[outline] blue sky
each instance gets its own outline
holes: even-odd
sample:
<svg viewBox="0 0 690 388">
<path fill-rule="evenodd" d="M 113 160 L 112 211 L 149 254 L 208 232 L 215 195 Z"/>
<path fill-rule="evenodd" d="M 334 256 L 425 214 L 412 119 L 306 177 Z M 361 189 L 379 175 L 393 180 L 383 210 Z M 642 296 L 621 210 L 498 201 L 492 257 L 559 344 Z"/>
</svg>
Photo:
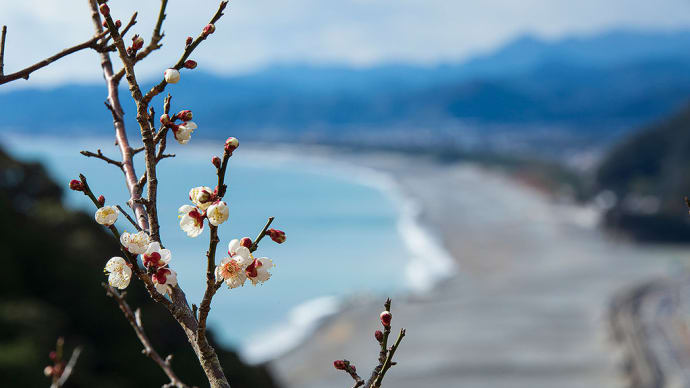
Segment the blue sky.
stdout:
<svg viewBox="0 0 690 388">
<path fill-rule="evenodd" d="M 450 0 L 302 0 L 280 1 L 258 0 L 232 0 L 212 39 L 199 48 L 193 56 L 204 70 L 224 74 L 244 73 L 275 63 L 344 64 L 354 66 L 369 66 L 383 63 L 400 62 L 432 65 L 436 63 L 461 61 L 475 54 L 492 50 L 520 35 L 529 33 L 548 39 L 571 35 L 587 35 L 615 28 L 676 29 L 690 25 L 690 0 L 492 0 L 472 1 Z M 76 43 L 87 40 L 93 34 L 86 0 L 0 0 L 0 24 L 9 25 L 5 72 L 11 72 Z M 185 36 L 197 34 L 216 9 L 218 0 L 170 1 L 164 30 L 166 34 L 163 48 L 137 69 L 142 77 L 158 76 L 170 64 L 174 63 L 181 52 Z M 57 84 L 67 82 L 98 82 L 101 76 L 97 56 L 86 50 L 32 76 L 32 86 Z M 155 0 L 111 0 L 112 14 L 126 22 L 135 10 L 139 11 L 139 23 L 132 29 L 148 40 L 159 5 Z"/>
</svg>

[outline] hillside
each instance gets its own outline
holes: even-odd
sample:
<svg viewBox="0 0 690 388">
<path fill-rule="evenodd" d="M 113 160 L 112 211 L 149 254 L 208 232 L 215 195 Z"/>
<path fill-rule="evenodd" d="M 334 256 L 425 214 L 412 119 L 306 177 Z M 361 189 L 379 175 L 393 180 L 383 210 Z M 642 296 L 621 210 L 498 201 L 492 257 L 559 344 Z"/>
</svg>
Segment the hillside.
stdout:
<svg viewBox="0 0 690 388">
<path fill-rule="evenodd" d="M 3 280 L 0 285 L 0 380 L 6 386 L 48 387 L 49 381 L 43 374 L 43 368 L 49 364 L 48 352 L 54 348 L 57 336 L 64 336 L 68 352 L 76 345 L 85 347 L 67 387 L 97 387 L 101 388 L 162 386 L 167 378 L 154 363 L 141 353 L 142 346 L 115 303 L 105 295 L 100 283 L 104 281 L 103 268 L 106 259 L 119 254 L 118 243 L 98 225 L 89 214 L 67 210 L 61 204 L 61 187 L 52 182 L 40 165 L 19 163 L 0 150 L 0 210 L 4 216 L 0 222 L 0 241 L 4 249 L 0 259 L 3 270 Z M 132 282 L 127 291 L 127 300 L 133 308 L 141 307 L 145 328 L 160 355 L 174 354 L 172 365 L 180 378 L 190 384 L 204 386 L 205 377 L 179 326 L 162 306 L 154 305 L 139 282 Z M 263 367 L 251 367 L 243 364 L 235 353 L 216 346 L 219 357 L 234 387 L 276 387 Z"/>
<path fill-rule="evenodd" d="M 617 199 L 615 205 L 607 212 L 606 221 L 607 225 L 626 232 L 634 238 L 647 241 L 690 241 L 690 218 L 683 198 L 690 195 L 690 105 L 675 115 L 645 128 L 620 144 L 611 151 L 600 166 L 596 179 L 598 191 L 609 190 L 614 193 Z"/>
</svg>

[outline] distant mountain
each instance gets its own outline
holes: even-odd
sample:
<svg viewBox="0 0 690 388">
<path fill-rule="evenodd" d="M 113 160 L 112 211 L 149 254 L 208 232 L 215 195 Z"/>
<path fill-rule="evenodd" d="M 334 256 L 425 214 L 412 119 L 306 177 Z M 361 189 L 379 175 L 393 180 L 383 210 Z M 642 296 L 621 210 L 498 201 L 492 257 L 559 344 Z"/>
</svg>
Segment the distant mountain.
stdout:
<svg viewBox="0 0 690 388">
<path fill-rule="evenodd" d="M 572 135 L 609 139 L 611 131 L 619 132 L 666 115 L 682 106 L 690 95 L 690 31 L 670 32 L 643 32 L 617 31 L 599 35 L 548 42 L 531 37 L 517 39 L 495 52 L 477 57 L 465 63 L 430 67 L 392 65 L 363 69 L 339 67 L 277 66 L 249 75 L 225 78 L 194 71 L 184 71 L 182 82 L 167 89 L 173 94 L 173 107 L 192 109 L 201 127 L 199 136 L 218 137 L 230 133 L 252 139 L 273 140 L 348 141 L 405 141 L 410 133 L 424 133 L 426 141 L 446 144 L 470 136 L 481 137 L 499 131 L 513 132 L 556 127 Z M 50 90 L 19 90 L 0 94 L 1 128 L 37 132 L 72 131 L 94 133 L 108 130 L 109 114 L 103 107 L 105 92 L 102 86 L 69 85 Z M 124 106 L 133 119 L 133 105 Z"/>
<path fill-rule="evenodd" d="M 607 199 L 612 206 L 606 214 L 606 224 L 639 240 L 650 241 L 690 241 L 690 217 L 683 198 L 690 195 L 690 105 L 683 110 L 673 116 L 650 126 L 631 136 L 613 149 L 605 159 L 599 169 L 596 181 L 600 199 Z"/>
</svg>

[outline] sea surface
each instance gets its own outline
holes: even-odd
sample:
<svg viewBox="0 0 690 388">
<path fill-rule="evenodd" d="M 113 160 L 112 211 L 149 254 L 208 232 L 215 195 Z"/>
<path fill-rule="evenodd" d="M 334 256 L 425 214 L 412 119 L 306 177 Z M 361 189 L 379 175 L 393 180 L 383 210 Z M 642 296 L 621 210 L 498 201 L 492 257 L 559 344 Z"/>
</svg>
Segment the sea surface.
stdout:
<svg viewBox="0 0 690 388">
<path fill-rule="evenodd" d="M 407 276 L 415 247 L 400 234 L 411 228 L 411 219 L 401 220 L 404 204 L 392 194 L 385 176 L 362 170 L 329 163 L 327 159 L 312 160 L 298 157 L 282 157 L 270 151 L 240 147 L 231 158 L 227 175 L 228 191 L 225 199 L 230 207 L 230 219 L 219 228 L 220 240 L 217 262 L 223 258 L 229 241 L 234 238 L 255 237 L 270 216 L 276 216 L 273 226 L 287 232 L 287 241 L 280 246 L 265 238 L 254 255 L 270 257 L 274 262 L 273 276 L 266 284 L 255 287 L 249 284 L 237 289 L 221 288 L 213 301 L 209 324 L 223 344 L 238 348 L 247 360 L 256 362 L 265 360 L 296 345 L 320 320 L 336 312 L 343 298 L 359 294 L 381 296 L 403 292 L 421 281 Z M 208 247 L 208 229 L 198 238 L 190 238 L 179 228 L 177 208 L 188 203 L 188 189 L 197 186 L 215 187 L 215 169 L 210 162 L 212 155 L 222 154 L 222 144 L 194 142 L 184 147 L 173 143 L 169 148 L 177 157 L 163 160 L 158 167 L 159 190 L 158 207 L 162 241 L 172 252 L 171 267 L 177 271 L 179 282 L 191 303 L 200 303 L 205 287 L 205 253 Z M 34 138 L 10 136 L 4 138 L 4 145 L 15 157 L 42 162 L 55 180 L 65 185 L 81 173 L 85 174 L 93 191 L 106 197 L 106 205 L 120 204 L 126 210 L 127 193 L 123 176 L 119 169 L 100 160 L 79 155 L 80 150 L 101 148 L 105 154 L 117 158 L 118 152 L 111 139 L 79 138 Z M 93 213 L 95 208 L 82 193 L 65 190 L 67 206 Z M 121 216 L 116 225 L 121 230 L 133 231 L 133 227 Z M 143 154 L 137 155 L 136 170 L 140 175 L 143 171 Z M 110 257 L 93 257 L 105 263 Z"/>
</svg>

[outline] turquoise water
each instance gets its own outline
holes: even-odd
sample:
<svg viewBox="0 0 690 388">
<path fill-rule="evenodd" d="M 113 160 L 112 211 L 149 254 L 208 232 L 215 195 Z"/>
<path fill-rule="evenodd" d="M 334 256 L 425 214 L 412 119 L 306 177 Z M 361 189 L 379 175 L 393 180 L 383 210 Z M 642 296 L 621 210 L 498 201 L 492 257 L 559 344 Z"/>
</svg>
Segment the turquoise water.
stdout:
<svg viewBox="0 0 690 388">
<path fill-rule="evenodd" d="M 249 285 L 233 290 L 222 288 L 214 299 L 209 324 L 225 344 L 244 347 L 248 338 L 283 323 L 294 307 L 309 300 L 325 296 L 343 296 L 359 293 L 387 294 L 405 288 L 404 269 L 408 255 L 396 230 L 398 213 L 395 204 L 379 190 L 355 181 L 344 174 L 319 172 L 318 166 L 299 159 L 275 160 L 260 152 L 244 152 L 241 147 L 231 159 L 226 182 L 229 186 L 226 200 L 230 206 L 230 220 L 221 226 L 218 262 L 226 251 L 231 238 L 254 237 L 263 226 L 268 216 L 276 216 L 274 226 L 287 232 L 287 242 L 279 246 L 268 239 L 264 240 L 256 254 L 272 258 L 277 266 L 273 271 L 274 275 L 266 284 L 256 287 Z M 208 247 L 208 230 L 195 239 L 189 238 L 178 227 L 177 209 L 188 202 L 188 190 L 195 186 L 215 187 L 215 171 L 210 162 L 211 156 L 222 152 L 222 145 L 198 144 L 184 147 L 174 144 L 170 148 L 178 157 L 162 161 L 158 168 L 159 188 L 159 217 L 163 242 L 174 254 L 170 265 L 177 271 L 180 284 L 187 294 L 190 303 L 200 303 L 205 285 L 205 252 Z M 111 140 L 75 139 L 69 142 L 47 139 L 13 138 L 5 141 L 7 148 L 18 158 L 42 161 L 56 180 L 65 184 L 81 172 L 85 174 L 95 194 L 105 194 L 107 204 L 124 204 L 128 198 L 122 173 L 116 168 L 96 159 L 80 156 L 78 150 L 102 148 L 107 155 L 118 156 Z M 66 200 L 69 206 L 93 213 L 94 207 L 83 194 L 66 190 Z M 117 227 L 131 231 L 132 227 L 121 216 Z M 140 162 L 136 167 L 139 174 L 144 170 Z M 93 257 L 105 263 L 109 257 Z"/>
</svg>

